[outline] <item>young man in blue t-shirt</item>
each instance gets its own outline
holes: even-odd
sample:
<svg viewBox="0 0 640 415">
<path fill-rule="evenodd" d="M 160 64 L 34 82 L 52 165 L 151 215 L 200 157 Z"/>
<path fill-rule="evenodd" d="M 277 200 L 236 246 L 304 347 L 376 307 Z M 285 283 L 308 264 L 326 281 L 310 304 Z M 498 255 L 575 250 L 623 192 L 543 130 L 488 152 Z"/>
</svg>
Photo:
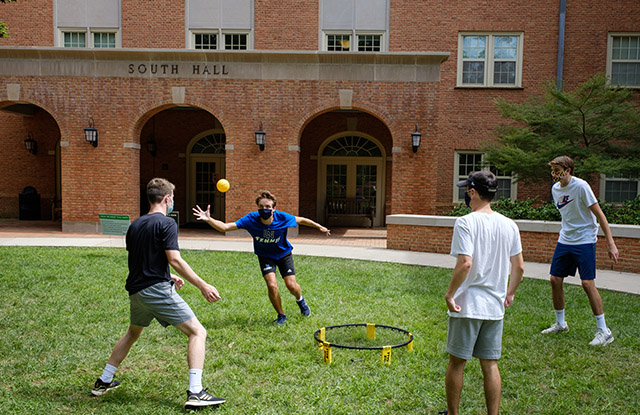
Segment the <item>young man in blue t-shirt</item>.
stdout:
<svg viewBox="0 0 640 415">
<path fill-rule="evenodd" d="M 298 224 L 314 227 L 329 236 L 331 230 L 307 218 L 295 216 L 288 213 L 276 210 L 276 197 L 267 191 L 263 191 L 256 199 L 257 211 L 251 212 L 235 222 L 225 223 L 210 217 L 210 206 L 204 212 L 198 205 L 193 210 L 194 216 L 199 220 L 207 223 L 215 229 L 221 232 L 233 231 L 239 229 L 246 229 L 253 238 L 254 252 L 258 257 L 262 274 L 268 287 L 269 298 L 278 315 L 274 323 L 281 326 L 287 321 L 283 310 L 276 277 L 276 268 L 278 268 L 287 288 L 295 298 L 303 316 L 310 316 L 310 309 L 301 293 L 301 289 L 296 280 L 294 264 L 291 252 L 293 248 L 287 239 L 287 231 L 289 227 L 294 227 Z"/>
</svg>

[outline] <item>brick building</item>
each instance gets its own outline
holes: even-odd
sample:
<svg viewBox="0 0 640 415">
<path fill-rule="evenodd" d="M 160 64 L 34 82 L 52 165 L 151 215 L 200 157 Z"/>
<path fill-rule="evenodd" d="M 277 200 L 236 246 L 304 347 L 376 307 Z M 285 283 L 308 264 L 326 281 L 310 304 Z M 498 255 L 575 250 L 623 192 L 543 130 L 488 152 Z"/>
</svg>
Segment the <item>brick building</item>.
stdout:
<svg viewBox="0 0 640 415">
<path fill-rule="evenodd" d="M 34 199 L 18 196 L 31 186 L 39 194 L 38 213 L 42 219 L 60 219 L 63 231 L 97 231 L 98 213 L 127 214 L 134 220 L 145 208 L 141 192 L 150 177 L 163 176 L 176 184 L 176 207 L 181 225 L 191 222 L 190 206 L 212 204 L 213 216 L 230 221 L 253 209 L 256 192 L 267 188 L 279 197 L 278 208 L 323 222 L 326 202 L 335 197 L 362 198 L 375 206 L 374 226 L 384 226 L 388 214 L 437 214 L 451 208 L 462 199 L 453 183 L 481 163 L 480 145 L 493 137 L 492 128 L 502 121 L 492 100 L 499 97 L 518 102 L 540 93 L 543 84 L 560 78 L 568 88 L 605 71 L 615 82 L 640 88 L 640 4 L 635 0 L 542 0 L 533 5 L 522 1 L 466 2 L 388 0 L 198 0 L 145 2 L 138 0 L 24 0 L 0 5 L 0 20 L 8 25 L 10 36 L 0 42 L 0 218 L 18 218 Z M 547 193 L 548 182 L 535 188 L 516 185 L 508 174 L 500 173 L 502 195 L 520 199 Z M 614 198 L 638 193 L 638 181 L 603 179 L 595 189 Z M 329 225 L 367 225 L 368 218 L 339 218 Z M 226 195 L 215 191 L 215 181 L 222 176 L 232 183 Z M 87 127 L 98 131 L 96 147 L 85 139 Z M 256 131 L 266 132 L 265 147 L 256 145 Z M 412 136 L 421 133 L 421 144 L 413 152 Z M 35 150 L 26 151 L 26 144 L 35 142 Z"/>
</svg>

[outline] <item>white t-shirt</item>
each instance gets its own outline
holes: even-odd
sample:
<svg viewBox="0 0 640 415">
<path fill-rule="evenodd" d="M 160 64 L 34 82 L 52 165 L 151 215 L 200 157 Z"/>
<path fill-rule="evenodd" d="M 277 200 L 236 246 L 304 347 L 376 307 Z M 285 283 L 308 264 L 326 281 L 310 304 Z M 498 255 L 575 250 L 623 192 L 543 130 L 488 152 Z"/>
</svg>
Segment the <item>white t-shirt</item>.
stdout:
<svg viewBox="0 0 640 415">
<path fill-rule="evenodd" d="M 468 275 L 454 295 L 454 301 L 462 308 L 460 313 L 449 313 L 450 317 L 469 318 L 487 320 L 501 320 L 504 315 L 504 304 L 510 271 L 510 258 L 522 252 L 519 230 L 514 221 L 496 212 L 490 214 L 473 212 L 456 220 L 451 246 L 451 255 L 456 257 L 461 254 L 471 256 L 472 260 L 472 265 Z"/>
<path fill-rule="evenodd" d="M 552 185 L 552 194 L 554 202 L 562 217 L 562 225 L 559 237 L 558 242 L 570 245 L 596 243 L 597 239 L 598 223 L 596 218 L 589 208 L 589 207 L 598 202 L 591 188 L 587 182 L 579 178 L 572 176 L 568 185 L 563 188 L 559 182 Z"/>
</svg>

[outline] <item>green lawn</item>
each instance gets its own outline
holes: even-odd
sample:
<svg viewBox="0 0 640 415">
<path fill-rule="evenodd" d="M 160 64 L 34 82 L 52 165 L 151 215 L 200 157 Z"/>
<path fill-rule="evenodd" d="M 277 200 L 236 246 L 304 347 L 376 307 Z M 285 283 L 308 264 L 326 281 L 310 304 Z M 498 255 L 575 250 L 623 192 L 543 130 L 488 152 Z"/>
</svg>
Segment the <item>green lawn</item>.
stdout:
<svg viewBox="0 0 640 415">
<path fill-rule="evenodd" d="M 203 411 L 224 414 L 434 414 L 445 408 L 444 376 L 448 359 L 445 349 L 447 322 L 444 297 L 451 270 L 351 260 L 295 256 L 297 275 L 313 314 L 304 319 L 282 283 L 281 292 L 289 320 L 283 328 L 270 324 L 275 317 L 254 254 L 184 250 L 182 255 L 198 273 L 218 288 L 223 300 L 207 304 L 198 291 L 188 284 L 180 291 L 208 330 L 204 383 L 215 395 L 227 398 L 227 404 Z M 145 331 L 115 375 L 123 386 L 98 399 L 90 396 L 89 389 L 102 370 L 112 348 L 128 326 L 128 301 L 124 285 L 128 260 L 124 249 L 0 247 L 0 283 L 4 291 L 0 297 L 0 413 L 5 414 L 163 414 L 182 413 L 187 390 L 186 337 L 173 328 L 164 329 L 155 322 Z M 506 316 L 501 367 L 503 382 L 502 414 L 640 414 L 640 296 L 602 291 L 607 320 L 617 340 L 604 348 L 589 347 L 596 327 L 586 297 L 580 287 L 566 286 L 569 333 L 545 338 L 539 332 L 553 321 L 550 288 L 545 281 L 525 280 Z M 415 334 L 413 353 L 404 348 L 393 349 L 390 366 L 381 364 L 379 351 L 332 350 L 333 364 L 325 364 L 312 336 L 320 327 L 348 323 L 375 323 L 399 327 Z M 467 366 L 461 404 L 463 414 L 485 414 L 481 369 L 474 359 Z"/>
</svg>

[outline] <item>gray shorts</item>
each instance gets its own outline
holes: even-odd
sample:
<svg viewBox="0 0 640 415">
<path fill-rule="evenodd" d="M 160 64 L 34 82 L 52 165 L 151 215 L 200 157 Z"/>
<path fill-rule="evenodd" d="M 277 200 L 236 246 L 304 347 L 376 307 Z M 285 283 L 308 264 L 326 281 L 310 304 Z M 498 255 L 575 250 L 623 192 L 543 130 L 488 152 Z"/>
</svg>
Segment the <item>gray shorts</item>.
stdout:
<svg viewBox="0 0 640 415">
<path fill-rule="evenodd" d="M 490 360 L 498 360 L 501 356 L 501 351 L 503 327 L 503 320 L 481 320 L 477 319 L 449 317 L 449 324 L 447 338 L 447 352 L 452 355 L 465 360 L 469 360 L 473 357 Z"/>
<path fill-rule="evenodd" d="M 138 326 L 147 327 L 155 317 L 162 326 L 177 325 L 195 317 L 195 315 L 187 303 L 179 295 L 172 284 L 168 282 L 162 282 L 153 285 L 130 296 L 130 324 Z"/>
</svg>

